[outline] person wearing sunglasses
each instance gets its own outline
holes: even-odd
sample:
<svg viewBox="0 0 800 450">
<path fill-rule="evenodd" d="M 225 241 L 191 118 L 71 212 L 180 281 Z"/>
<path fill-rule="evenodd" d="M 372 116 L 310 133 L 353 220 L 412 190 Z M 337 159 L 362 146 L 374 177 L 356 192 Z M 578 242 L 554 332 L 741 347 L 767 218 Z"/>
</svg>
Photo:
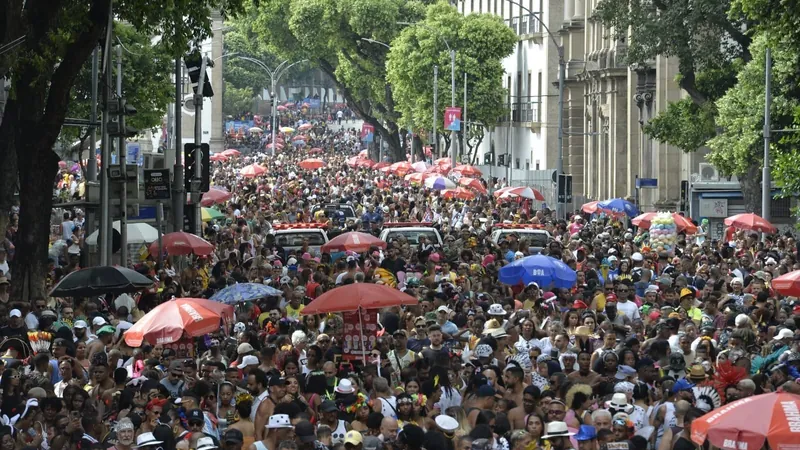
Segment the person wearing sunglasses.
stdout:
<svg viewBox="0 0 800 450">
<path fill-rule="evenodd" d="M 185 385 L 184 378 L 184 371 L 183 373 L 184 366 L 182 361 L 176 360 L 170 363 L 167 375 L 164 379 L 161 380 L 161 384 L 166 387 L 172 397 L 176 398 L 180 397 Z"/>
</svg>

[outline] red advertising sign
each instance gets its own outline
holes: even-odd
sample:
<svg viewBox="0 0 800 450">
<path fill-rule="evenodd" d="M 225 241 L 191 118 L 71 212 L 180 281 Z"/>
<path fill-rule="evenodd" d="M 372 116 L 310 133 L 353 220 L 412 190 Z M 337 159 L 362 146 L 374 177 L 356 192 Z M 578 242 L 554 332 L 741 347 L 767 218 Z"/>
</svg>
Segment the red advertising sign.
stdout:
<svg viewBox="0 0 800 450">
<path fill-rule="evenodd" d="M 461 111 L 462 111 L 460 107 L 445 107 L 444 124 L 445 130 L 454 131 L 460 131 L 461 127 Z"/>
<path fill-rule="evenodd" d="M 360 310 L 361 317 L 359 321 L 359 312 L 344 312 L 343 315 L 344 328 L 343 359 L 348 360 L 360 359 L 364 355 L 369 355 L 372 349 L 376 347 L 378 325 L 377 318 L 378 310 Z"/>
</svg>

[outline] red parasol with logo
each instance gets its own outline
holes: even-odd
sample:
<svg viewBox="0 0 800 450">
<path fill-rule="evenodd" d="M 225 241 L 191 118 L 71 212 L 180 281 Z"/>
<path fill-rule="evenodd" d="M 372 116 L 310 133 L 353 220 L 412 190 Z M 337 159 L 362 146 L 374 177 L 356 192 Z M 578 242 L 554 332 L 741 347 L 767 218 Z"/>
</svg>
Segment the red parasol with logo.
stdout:
<svg viewBox="0 0 800 450">
<path fill-rule="evenodd" d="M 764 218 L 752 213 L 744 213 L 729 217 L 724 220 L 724 225 L 738 229 L 750 230 L 767 233 L 777 233 L 777 228 Z"/>
<path fill-rule="evenodd" d="M 227 201 L 232 197 L 232 193 L 223 188 L 211 187 L 208 192 L 204 193 L 201 199 L 201 205 L 205 207 L 209 207 L 215 204 L 221 204 Z"/>
<path fill-rule="evenodd" d="M 211 300 L 191 298 L 180 298 L 168 301 L 156 307 L 136 322 L 124 335 L 125 342 L 132 347 L 140 347 L 145 339 L 152 345 L 169 343 L 179 341 L 184 334 L 193 337 L 200 336 L 220 330 L 220 320 L 233 318 L 234 310 L 233 306 Z"/>
<path fill-rule="evenodd" d="M 800 270 L 796 270 L 780 276 L 773 279 L 771 283 L 772 288 L 779 293 L 785 296 L 800 297 Z"/>
<path fill-rule="evenodd" d="M 796 449 L 800 432 L 800 396 L 782 392 L 747 397 L 713 410 L 691 423 L 691 440 L 701 446 L 707 440 L 714 446 L 724 450 L 762 449 L 767 441 L 772 450 L 785 450 Z"/>
</svg>

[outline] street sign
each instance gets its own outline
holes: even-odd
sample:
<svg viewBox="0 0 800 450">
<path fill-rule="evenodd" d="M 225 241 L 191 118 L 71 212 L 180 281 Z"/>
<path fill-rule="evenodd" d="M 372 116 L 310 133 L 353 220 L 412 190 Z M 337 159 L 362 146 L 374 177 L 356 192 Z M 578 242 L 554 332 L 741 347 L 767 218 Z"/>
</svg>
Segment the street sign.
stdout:
<svg viewBox="0 0 800 450">
<path fill-rule="evenodd" d="M 361 133 L 361 140 L 365 142 L 369 143 L 373 142 L 374 138 L 374 126 L 367 123 L 363 123 Z"/>
<path fill-rule="evenodd" d="M 171 194 L 170 179 L 170 169 L 146 169 L 144 172 L 144 181 L 145 199 L 150 200 L 165 200 L 170 199 Z"/>
<path fill-rule="evenodd" d="M 135 164 L 139 166 L 143 166 L 143 156 L 141 152 L 140 146 L 138 142 L 131 142 L 126 144 L 126 164 Z"/>
<path fill-rule="evenodd" d="M 637 178 L 635 182 L 635 187 L 640 189 L 644 188 L 648 188 L 650 189 L 658 187 L 658 180 L 655 178 Z"/>
<path fill-rule="evenodd" d="M 460 107 L 446 107 L 444 115 L 444 126 L 446 130 L 451 131 L 461 131 L 461 113 L 462 111 Z"/>
</svg>

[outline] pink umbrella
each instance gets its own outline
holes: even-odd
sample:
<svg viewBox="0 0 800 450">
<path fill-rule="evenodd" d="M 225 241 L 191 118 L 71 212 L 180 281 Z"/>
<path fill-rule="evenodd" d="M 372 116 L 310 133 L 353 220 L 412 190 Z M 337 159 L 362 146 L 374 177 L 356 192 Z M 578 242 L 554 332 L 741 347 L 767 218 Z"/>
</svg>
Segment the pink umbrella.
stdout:
<svg viewBox="0 0 800 450">
<path fill-rule="evenodd" d="M 267 169 L 257 164 L 252 164 L 242 168 L 240 171 L 240 174 L 245 177 L 250 177 L 250 178 L 258 176 L 263 174 L 267 172 Z"/>
<path fill-rule="evenodd" d="M 241 152 L 235 149 L 228 149 L 224 151 L 221 154 L 228 157 L 233 157 L 241 155 Z"/>
<path fill-rule="evenodd" d="M 346 164 L 351 167 L 357 167 L 358 163 L 358 161 L 361 159 L 356 156 L 354 157 L 349 158 L 346 160 Z"/>
<path fill-rule="evenodd" d="M 377 163 L 371 168 L 378 170 L 391 166 L 391 163 L 385 162 L 386 161 L 382 161 Z"/>
<path fill-rule="evenodd" d="M 276 142 L 274 145 L 274 148 L 278 149 L 279 150 L 284 148 L 284 145 Z M 273 143 L 272 145 L 271 143 L 265 146 L 265 148 L 273 148 Z"/>
<path fill-rule="evenodd" d="M 412 167 L 415 172 L 419 172 L 420 173 L 424 172 L 428 169 L 428 165 L 423 161 L 419 161 L 417 162 L 412 164 Z"/>
<path fill-rule="evenodd" d="M 367 150 L 363 150 L 359 152 L 358 156 L 360 157 L 364 157 L 364 158 L 368 157 L 368 152 Z"/>
<path fill-rule="evenodd" d="M 482 172 L 474 166 L 468 165 L 457 165 L 452 171 L 459 173 L 463 176 L 472 177 L 478 177 L 482 176 Z"/>
<path fill-rule="evenodd" d="M 209 159 L 212 161 L 225 161 L 229 158 L 228 157 L 221 153 L 217 154 L 211 155 Z"/>
<path fill-rule="evenodd" d="M 302 134 L 299 134 L 293 138 L 293 141 L 301 140 L 304 141 L 308 141 L 308 137 Z"/>
<path fill-rule="evenodd" d="M 286 102 L 283 106 L 287 108 L 291 108 L 295 107 L 295 104 L 291 102 Z"/>
<path fill-rule="evenodd" d="M 403 176 L 409 172 L 413 171 L 413 167 L 411 163 L 403 161 L 392 164 L 390 167 L 392 172 L 399 176 Z"/>
<path fill-rule="evenodd" d="M 514 198 L 515 197 L 543 201 L 545 200 L 544 196 L 537 190 L 529 187 L 506 187 L 495 191 L 494 196 L 500 199 Z"/>
<path fill-rule="evenodd" d="M 310 130 L 313 126 L 313 125 L 309 123 L 307 123 L 300 125 L 298 128 L 299 131 L 305 131 Z"/>
<path fill-rule="evenodd" d="M 208 192 L 204 193 L 201 199 L 201 205 L 205 207 L 209 207 L 215 204 L 219 204 L 223 203 L 227 201 L 232 197 L 232 193 L 231 193 L 225 189 L 217 187 L 211 187 Z"/>
<path fill-rule="evenodd" d="M 367 159 L 359 159 L 356 164 L 358 168 L 359 167 L 368 168 L 372 168 L 375 164 L 373 160 Z"/>
<path fill-rule="evenodd" d="M 278 105 L 276 109 L 279 111 L 286 111 L 287 109 L 287 107 L 283 105 Z"/>
<path fill-rule="evenodd" d="M 311 148 L 309 151 L 310 154 L 318 154 L 323 152 L 323 150 L 324 149 L 316 147 L 318 148 Z"/>
</svg>

